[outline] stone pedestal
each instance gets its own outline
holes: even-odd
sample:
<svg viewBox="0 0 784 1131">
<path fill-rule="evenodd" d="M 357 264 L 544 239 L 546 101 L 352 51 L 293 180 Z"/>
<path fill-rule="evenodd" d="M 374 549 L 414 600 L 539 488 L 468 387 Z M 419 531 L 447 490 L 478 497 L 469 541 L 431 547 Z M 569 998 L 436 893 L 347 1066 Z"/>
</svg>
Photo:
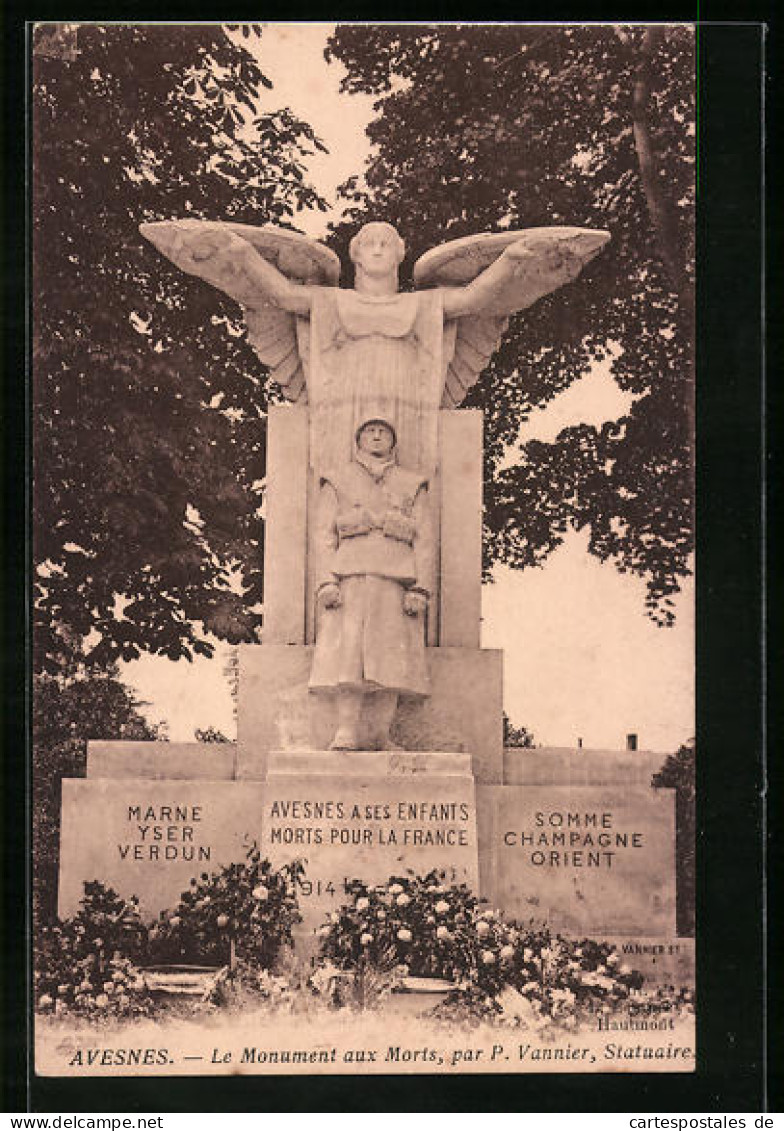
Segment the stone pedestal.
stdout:
<svg viewBox="0 0 784 1131">
<path fill-rule="evenodd" d="M 465 883 L 477 891 L 478 881 L 475 794 L 470 758 L 467 754 L 388 752 L 336 752 L 322 751 L 270 753 L 262 823 L 262 852 L 278 865 L 298 858 L 306 864 L 306 881 L 299 901 L 304 921 L 300 932 L 308 937 L 345 898 L 345 882 L 358 878 L 370 884 L 385 882 L 392 875 L 405 876 L 409 871 L 422 876 L 433 869 L 445 870 L 450 882 Z"/>
<path fill-rule="evenodd" d="M 502 656 L 501 651 L 444 647 L 427 649 L 433 694 L 424 701 L 402 699 L 392 733 L 393 739 L 410 751 L 468 753 L 477 782 L 498 783 L 502 782 L 503 749 L 502 712 Z M 240 647 L 240 686 L 238 716 L 238 778 L 265 780 L 268 756 L 271 750 L 318 750 L 327 748 L 335 732 L 335 699 L 328 694 L 312 694 L 307 687 L 312 657 L 312 646 L 266 645 Z"/>
</svg>

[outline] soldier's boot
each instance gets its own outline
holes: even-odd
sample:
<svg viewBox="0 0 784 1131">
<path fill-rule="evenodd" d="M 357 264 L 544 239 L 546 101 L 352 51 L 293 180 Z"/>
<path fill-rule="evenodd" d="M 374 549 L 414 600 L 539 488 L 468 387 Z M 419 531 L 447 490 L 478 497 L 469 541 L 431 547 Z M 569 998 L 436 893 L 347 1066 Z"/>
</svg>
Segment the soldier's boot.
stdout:
<svg viewBox="0 0 784 1131">
<path fill-rule="evenodd" d="M 337 728 L 330 746 L 331 750 L 357 750 L 361 748 L 360 739 L 360 721 L 364 696 L 362 691 L 344 687 L 339 689 L 337 699 Z"/>
<path fill-rule="evenodd" d="M 398 694 L 395 690 L 383 689 L 374 693 L 369 699 L 368 710 L 373 749 L 394 751 L 403 750 L 402 746 L 392 740 L 390 733 L 398 703 Z"/>
</svg>

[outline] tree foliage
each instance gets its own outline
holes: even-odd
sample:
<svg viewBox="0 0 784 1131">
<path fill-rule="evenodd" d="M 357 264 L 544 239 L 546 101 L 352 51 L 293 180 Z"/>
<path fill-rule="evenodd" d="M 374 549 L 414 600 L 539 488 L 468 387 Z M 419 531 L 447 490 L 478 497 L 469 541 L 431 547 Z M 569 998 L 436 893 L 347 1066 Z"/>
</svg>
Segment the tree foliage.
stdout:
<svg viewBox="0 0 784 1131">
<path fill-rule="evenodd" d="M 284 109 L 270 109 L 269 81 L 242 43 L 259 39 L 258 27 L 231 36 L 215 25 L 87 25 L 39 25 L 34 45 L 33 108 L 34 491 L 37 657 L 40 668 L 56 671 L 70 643 L 85 641 L 92 664 L 136 657 L 143 648 L 175 658 L 212 653 L 204 630 L 229 641 L 250 640 L 260 619 L 262 536 L 260 485 L 265 471 L 265 371 L 243 340 L 238 308 L 207 285 L 172 268 L 138 233 L 139 222 L 182 216 L 292 226 L 297 210 L 327 207 L 303 178 L 302 155 L 321 145 L 309 126 Z"/>
<path fill-rule="evenodd" d="M 536 745 L 534 736 L 525 726 L 519 727 L 515 726 L 507 714 L 503 711 L 503 745 L 507 748 L 532 748 Z"/>
<path fill-rule="evenodd" d="M 653 775 L 651 784 L 656 788 L 671 788 L 675 789 L 676 845 L 676 876 L 677 880 L 676 903 L 677 930 L 679 935 L 693 936 L 695 931 L 696 885 L 696 743 L 690 742 L 683 745 L 672 755 L 668 756 L 660 770 Z"/>
<path fill-rule="evenodd" d="M 33 887 L 34 905 L 37 914 L 47 921 L 56 915 L 57 878 L 59 857 L 61 782 L 63 778 L 85 777 L 87 742 L 92 739 L 111 740 L 159 740 L 165 737 L 162 726 L 149 724 L 140 712 L 141 705 L 129 689 L 117 679 L 117 669 L 110 666 L 106 675 L 100 675 L 71 671 L 64 678 L 41 674 L 34 676 L 34 707 L 32 723 L 32 843 L 35 866 Z"/>
<path fill-rule="evenodd" d="M 673 594 L 688 571 L 692 544 L 694 77 L 693 30 L 686 26 L 631 27 L 342 25 L 332 38 L 326 54 L 347 67 L 344 90 L 378 94 L 377 115 L 368 132 L 374 147 L 363 179 L 354 176 L 344 187 L 349 221 L 335 231 L 335 245 L 342 246 L 369 215 L 396 223 L 408 241 L 407 263 L 442 241 L 482 231 L 556 224 L 609 229 L 611 245 L 575 283 L 515 317 L 497 355 L 465 403 L 485 410 L 486 570 L 497 561 L 520 567 L 539 565 L 561 543 L 568 528 L 588 528 L 592 553 L 648 580 L 647 609 L 658 624 L 673 622 Z M 564 429 L 553 443 L 517 444 L 519 429 L 533 409 L 545 406 L 597 361 L 606 360 L 619 387 L 635 397 L 628 415 L 598 427 L 582 424 Z"/>
<path fill-rule="evenodd" d="M 210 725 L 206 728 L 195 728 L 194 735 L 196 741 L 204 743 L 229 743 L 230 739 L 225 736 L 222 731 Z"/>
</svg>

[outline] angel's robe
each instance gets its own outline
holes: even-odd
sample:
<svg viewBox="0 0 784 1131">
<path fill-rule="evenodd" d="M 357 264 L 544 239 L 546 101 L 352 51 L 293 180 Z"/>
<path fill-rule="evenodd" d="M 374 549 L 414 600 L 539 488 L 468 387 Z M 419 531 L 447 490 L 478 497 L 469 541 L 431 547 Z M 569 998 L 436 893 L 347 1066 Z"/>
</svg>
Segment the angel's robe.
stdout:
<svg viewBox="0 0 784 1131">
<path fill-rule="evenodd" d="M 356 429 L 368 415 L 385 418 L 395 427 L 401 463 L 430 477 L 437 465 L 438 408 L 456 408 L 491 358 L 507 320 L 496 316 L 476 315 L 445 320 L 442 289 L 372 296 L 350 289 L 310 286 L 311 303 L 308 315 L 298 316 L 258 301 L 245 307 L 249 341 L 288 400 L 308 404 L 310 416 L 310 462 L 317 475 L 343 464 L 352 457 Z"/>
<path fill-rule="evenodd" d="M 443 396 L 445 368 L 445 344 L 443 302 L 440 290 L 372 297 L 350 289 L 314 288 L 307 345 L 303 352 L 311 426 L 311 461 L 317 473 L 345 464 L 352 456 L 356 430 L 369 416 L 385 419 L 395 427 L 400 464 L 431 474 L 436 465 L 438 412 Z"/>
</svg>

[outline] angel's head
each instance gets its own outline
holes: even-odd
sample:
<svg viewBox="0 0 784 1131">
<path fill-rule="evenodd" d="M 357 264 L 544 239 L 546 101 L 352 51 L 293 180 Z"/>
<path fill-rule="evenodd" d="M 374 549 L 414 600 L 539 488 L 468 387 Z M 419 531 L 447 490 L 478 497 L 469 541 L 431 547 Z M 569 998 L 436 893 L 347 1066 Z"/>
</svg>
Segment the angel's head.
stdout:
<svg viewBox="0 0 784 1131">
<path fill-rule="evenodd" d="M 371 222 L 364 225 L 349 243 L 349 255 L 359 274 L 374 278 L 394 276 L 396 285 L 398 268 L 405 254 L 405 244 L 397 231 L 391 224 L 384 222 Z"/>
</svg>

